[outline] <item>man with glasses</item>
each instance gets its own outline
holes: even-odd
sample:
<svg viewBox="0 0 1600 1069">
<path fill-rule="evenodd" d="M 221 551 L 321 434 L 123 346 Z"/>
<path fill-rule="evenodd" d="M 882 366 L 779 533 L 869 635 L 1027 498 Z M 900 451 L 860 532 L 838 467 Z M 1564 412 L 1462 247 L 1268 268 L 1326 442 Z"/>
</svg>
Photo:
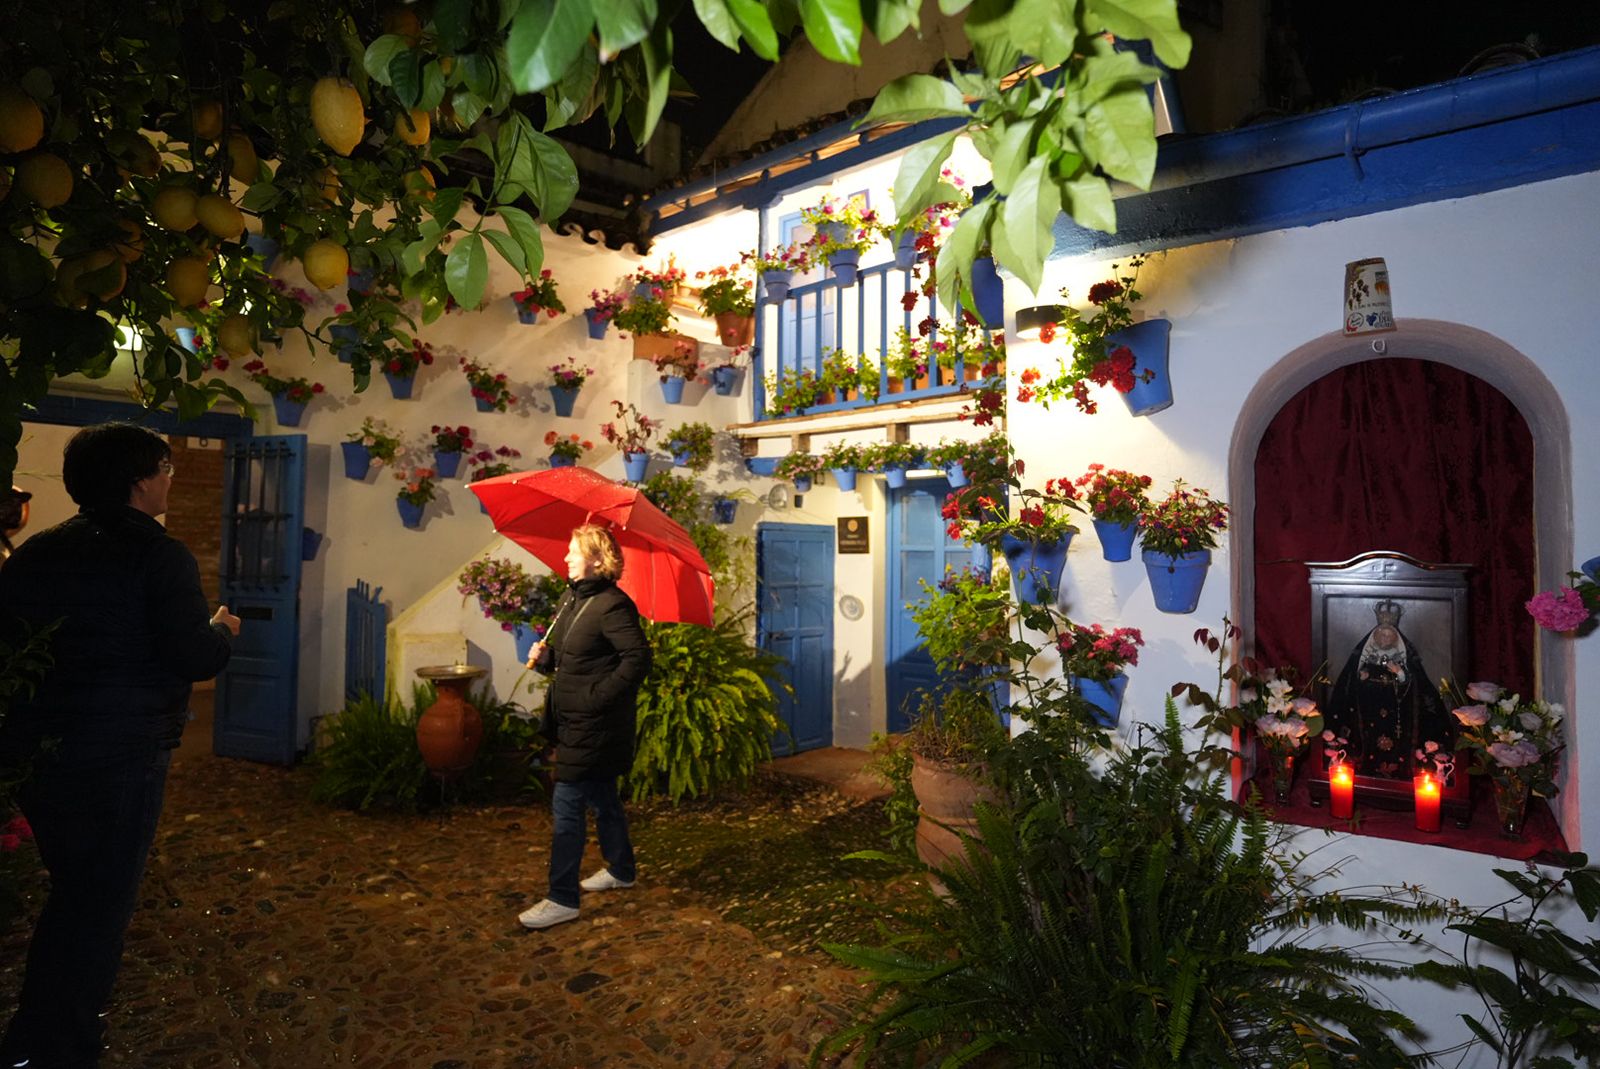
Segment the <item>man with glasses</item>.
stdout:
<svg viewBox="0 0 1600 1069">
<path fill-rule="evenodd" d="M 23 542 L 0 571 L 0 639 L 15 645 L 33 630 L 56 624 L 50 643 L 51 667 L 34 693 L 0 712 L 0 767 L 27 774 L 16 796 L 51 878 L 48 898 L 33 932 L 18 1009 L 0 1045 L 0 1066 L 91 1067 L 98 1065 L 105 1031 L 100 1016 L 118 971 L 124 939 L 161 809 L 168 764 L 186 721 L 192 683 L 215 676 L 227 662 L 240 622 L 225 606 L 210 614 L 194 556 L 155 519 L 166 512 L 174 474 L 169 445 L 157 434 L 128 423 L 83 428 L 66 444 L 63 462 L 64 487 L 80 508 L 78 515 Z"/>
</svg>

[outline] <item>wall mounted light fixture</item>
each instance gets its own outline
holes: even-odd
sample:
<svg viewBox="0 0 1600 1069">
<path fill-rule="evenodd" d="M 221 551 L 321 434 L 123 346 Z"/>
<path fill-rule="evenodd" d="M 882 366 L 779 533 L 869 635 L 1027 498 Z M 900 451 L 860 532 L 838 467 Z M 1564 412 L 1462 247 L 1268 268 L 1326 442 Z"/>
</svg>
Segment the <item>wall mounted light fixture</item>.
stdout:
<svg viewBox="0 0 1600 1069">
<path fill-rule="evenodd" d="M 1016 327 L 1012 335 L 1017 339 L 1028 341 L 1038 340 L 1042 327 L 1047 323 L 1059 323 L 1061 319 L 1060 307 L 1055 304 L 1045 306 L 1032 306 L 1019 309 L 1016 315 Z"/>
</svg>

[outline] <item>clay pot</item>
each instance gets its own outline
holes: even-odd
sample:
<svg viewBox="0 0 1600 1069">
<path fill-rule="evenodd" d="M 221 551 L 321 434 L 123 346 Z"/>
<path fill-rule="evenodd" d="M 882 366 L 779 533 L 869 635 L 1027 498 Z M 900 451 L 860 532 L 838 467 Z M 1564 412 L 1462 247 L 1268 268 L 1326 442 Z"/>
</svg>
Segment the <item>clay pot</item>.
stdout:
<svg viewBox="0 0 1600 1069">
<path fill-rule="evenodd" d="M 754 320 L 753 316 L 743 316 L 733 312 L 721 312 L 714 316 L 721 345 L 733 347 L 749 344 L 753 338 Z"/>
<path fill-rule="evenodd" d="M 911 784 L 918 801 L 919 818 L 915 838 L 919 859 L 932 868 L 937 869 L 965 858 L 962 836 L 977 837 L 976 805 L 979 801 L 995 804 L 999 798 L 992 788 L 953 766 L 914 755 Z M 948 894 L 943 884 L 930 872 L 930 886 L 941 896 Z"/>
<path fill-rule="evenodd" d="M 416 675 L 435 684 L 437 698 L 423 713 L 418 722 L 417 735 L 419 749 L 430 772 L 440 779 L 454 778 L 470 768 L 482 741 L 483 723 L 478 710 L 468 702 L 466 695 L 470 685 L 488 672 L 483 666 L 448 665 L 418 668 Z"/>
</svg>

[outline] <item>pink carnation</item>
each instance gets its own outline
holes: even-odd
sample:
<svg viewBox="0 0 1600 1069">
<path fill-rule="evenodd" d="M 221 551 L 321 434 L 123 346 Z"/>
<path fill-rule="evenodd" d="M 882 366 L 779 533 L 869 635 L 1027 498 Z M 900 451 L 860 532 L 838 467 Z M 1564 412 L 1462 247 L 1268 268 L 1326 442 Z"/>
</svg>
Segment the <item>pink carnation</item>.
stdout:
<svg viewBox="0 0 1600 1069">
<path fill-rule="evenodd" d="M 1526 602 L 1526 608 L 1540 626 L 1556 632 L 1570 631 L 1582 625 L 1589 617 L 1589 611 L 1580 594 L 1572 588 L 1563 586 L 1556 591 L 1541 592 Z"/>
</svg>

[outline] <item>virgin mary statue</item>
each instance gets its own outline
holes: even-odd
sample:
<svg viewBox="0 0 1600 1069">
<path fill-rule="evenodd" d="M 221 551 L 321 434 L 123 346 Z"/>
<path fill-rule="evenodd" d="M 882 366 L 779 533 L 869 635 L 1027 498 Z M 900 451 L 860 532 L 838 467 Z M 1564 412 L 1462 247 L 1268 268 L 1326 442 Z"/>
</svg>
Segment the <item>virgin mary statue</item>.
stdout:
<svg viewBox="0 0 1600 1069">
<path fill-rule="evenodd" d="M 1398 628 L 1402 607 L 1390 599 L 1375 605 L 1376 624 L 1355 646 L 1333 686 L 1327 712 L 1327 732 L 1347 745 L 1346 758 L 1358 774 L 1386 778 L 1410 778 L 1422 755 L 1454 749 L 1453 725 L 1436 688 L 1432 684 L 1417 649 Z"/>
</svg>

